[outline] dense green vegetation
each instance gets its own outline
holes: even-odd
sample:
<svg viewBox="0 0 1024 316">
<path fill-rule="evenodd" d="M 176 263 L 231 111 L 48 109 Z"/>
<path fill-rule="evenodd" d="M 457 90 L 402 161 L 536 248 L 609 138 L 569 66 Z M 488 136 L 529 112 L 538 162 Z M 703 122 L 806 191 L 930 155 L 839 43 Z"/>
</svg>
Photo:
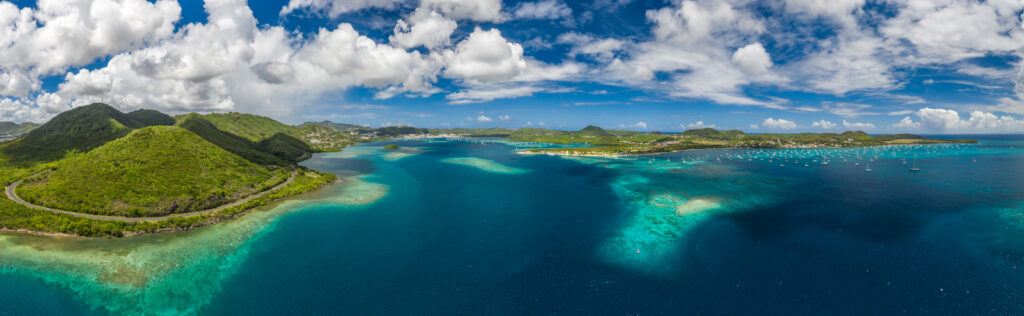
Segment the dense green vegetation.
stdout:
<svg viewBox="0 0 1024 316">
<path fill-rule="evenodd" d="M 258 144 L 247 139 L 221 130 L 198 114 L 190 114 L 178 123 L 179 126 L 188 130 L 208 141 L 228 151 L 255 163 L 265 165 L 277 164 L 281 165 L 285 164 L 289 161 L 260 149 Z"/>
<path fill-rule="evenodd" d="M 266 165 L 283 165 L 295 163 L 308 153 L 314 151 L 308 144 L 292 136 L 282 133 L 277 133 L 258 142 L 253 141 L 219 129 L 203 116 L 196 114 L 189 114 L 180 118 L 178 125 L 198 135 L 208 141 L 220 147 L 255 163 Z"/>
<path fill-rule="evenodd" d="M 296 150 L 294 141 L 282 137 L 281 134 L 286 135 L 304 142 L 310 150 L 305 151 L 337 151 L 356 142 L 355 137 L 347 132 L 340 131 L 315 123 L 306 123 L 301 126 L 295 126 L 284 124 L 270 118 L 256 115 L 231 112 L 232 113 L 213 113 L 200 116 L 222 131 L 245 138 L 252 142 L 259 143 L 272 138 L 278 138 L 267 142 L 271 147 L 266 149 L 281 154 L 287 161 L 303 155 Z M 179 123 L 198 114 L 189 114 L 176 117 Z"/>
<path fill-rule="evenodd" d="M 173 125 L 176 123 L 174 118 L 159 111 L 147 109 L 141 109 L 126 114 L 127 117 L 135 122 L 137 127 L 164 125 L 166 126 Z"/>
<path fill-rule="evenodd" d="M 382 127 L 374 130 L 378 137 L 395 137 L 405 135 L 422 135 L 429 134 L 429 131 L 427 129 L 419 128 L 408 126 L 390 126 L 386 127 Z"/>
<path fill-rule="evenodd" d="M 54 161 L 62 158 L 70 152 L 85 152 L 128 134 L 133 129 L 152 125 L 162 122 L 151 114 L 143 113 L 134 116 L 130 116 L 119 111 L 108 105 L 98 103 L 72 109 L 58 115 L 45 124 L 33 130 L 24 136 L 14 141 L 0 146 L 0 156 L 4 156 L 2 160 L 23 166 L 30 166 L 38 163 Z M 144 119 L 138 122 L 135 118 Z"/>
<path fill-rule="evenodd" d="M 268 118 L 245 114 L 183 115 L 176 119 L 154 110 L 141 110 L 125 114 L 105 104 L 93 104 L 65 112 L 20 139 L 0 145 L 0 184 L 8 185 L 18 180 L 24 180 L 17 190 L 20 197 L 28 202 L 63 210 L 90 214 L 135 217 L 150 217 L 211 209 L 268 189 L 288 179 L 295 162 L 318 150 L 337 150 L 354 142 L 352 136 L 318 125 L 298 127 L 285 125 Z M 311 190 L 335 181 L 333 175 L 298 167 L 298 176 L 285 187 L 239 205 L 200 215 L 156 221 L 132 222 L 96 220 L 32 209 L 0 197 L 0 229 L 73 234 L 88 236 L 119 236 L 150 232 L 185 229 L 217 222 L 282 197 Z M 210 121 L 211 117 L 221 123 L 222 128 Z"/>
<path fill-rule="evenodd" d="M 31 130 L 36 128 L 40 125 L 30 122 L 21 123 L 7 122 L 0 122 L 0 135 L 17 134 L 31 131 Z"/>
<path fill-rule="evenodd" d="M 293 132 L 299 128 L 297 127 L 284 124 L 270 118 L 256 115 L 232 112 L 228 113 L 212 113 L 201 116 L 221 130 L 250 140 L 257 143 L 278 133 L 288 133 Z M 188 116 L 178 116 L 179 121 Z"/>
<path fill-rule="evenodd" d="M 28 208 L 7 199 L 0 199 L 0 227 L 9 230 L 25 230 L 35 232 L 67 234 L 98 237 L 119 237 L 147 233 L 187 229 L 206 225 L 229 219 L 255 207 L 266 205 L 275 200 L 320 188 L 336 180 L 334 174 L 322 173 L 299 167 L 297 176 L 288 186 L 247 202 L 247 203 L 208 214 L 181 218 L 131 223 L 120 221 L 110 221 L 96 220 L 57 214 Z M 6 183 L 10 178 L 0 178 L 0 182 Z"/>
<path fill-rule="evenodd" d="M 873 146 L 895 144 L 917 144 L 963 142 L 974 142 L 970 140 L 949 140 L 929 139 L 921 136 L 905 134 L 872 136 L 861 131 L 850 131 L 838 134 L 834 133 L 762 134 L 747 134 L 738 130 L 730 130 L 722 131 L 709 128 L 689 130 L 679 134 L 667 134 L 656 132 L 647 133 L 618 131 L 606 131 L 594 126 L 589 126 L 578 132 L 528 128 L 520 129 L 510 135 L 508 140 L 530 142 L 539 142 L 561 144 L 572 144 L 585 143 L 593 147 L 566 149 L 533 149 L 529 152 L 577 155 L 617 155 L 644 154 L 694 149 L 733 147 L 753 147 L 776 148 L 805 147 L 846 147 Z"/>
<path fill-rule="evenodd" d="M 597 146 L 613 146 L 631 143 L 645 142 L 649 142 L 664 138 L 667 136 L 659 134 L 622 131 L 614 131 L 610 132 L 595 126 L 589 126 L 579 131 L 564 131 L 536 128 L 521 128 L 509 135 L 508 139 L 513 141 L 532 142 L 538 142 L 560 144 L 589 144 Z"/>
<path fill-rule="evenodd" d="M 700 129 L 687 130 L 680 134 L 681 136 L 698 138 L 702 138 L 718 140 L 736 140 L 748 135 L 740 130 L 729 130 L 723 131 L 710 128 L 704 128 Z"/>
<path fill-rule="evenodd" d="M 272 154 L 288 161 L 296 161 L 308 158 L 307 154 L 313 151 L 309 145 L 301 140 L 286 134 L 279 133 L 259 142 L 257 145 L 259 149 Z"/>
<path fill-rule="evenodd" d="M 289 173 L 287 169 L 281 168 L 274 172 L 248 161 L 213 144 L 182 128 L 170 126 L 155 126 L 137 130 L 128 135 L 81 155 L 77 155 L 54 164 L 51 171 L 27 179 L 17 190 L 19 196 L 30 203 L 80 213 L 133 217 L 147 217 L 199 211 L 222 205 L 269 188 L 287 179 Z"/>
</svg>

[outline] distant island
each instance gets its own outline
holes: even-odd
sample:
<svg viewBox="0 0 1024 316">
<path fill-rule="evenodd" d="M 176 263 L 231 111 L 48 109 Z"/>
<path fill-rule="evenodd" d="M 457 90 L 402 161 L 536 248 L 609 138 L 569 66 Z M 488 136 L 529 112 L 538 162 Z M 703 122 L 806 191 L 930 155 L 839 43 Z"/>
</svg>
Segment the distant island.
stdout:
<svg viewBox="0 0 1024 316">
<path fill-rule="evenodd" d="M 737 130 L 696 129 L 674 134 L 604 129 L 591 125 L 576 132 L 536 128 L 430 129 L 402 126 L 374 128 L 326 121 L 287 125 L 266 117 L 240 113 L 188 114 L 172 116 L 153 110 L 140 110 L 125 114 L 108 105 L 98 103 L 72 109 L 56 116 L 45 124 L 0 122 L 0 179 L 6 198 L 0 198 L 0 230 L 45 234 L 118 237 L 204 226 L 234 217 L 249 209 L 288 196 L 317 189 L 335 181 L 334 175 L 301 167 L 297 163 L 317 152 L 337 151 L 356 143 L 401 138 L 444 137 L 497 137 L 511 142 L 577 145 L 566 148 L 524 149 L 519 153 L 590 156 L 640 155 L 694 149 L 738 147 L 781 148 L 808 147 L 850 147 L 913 144 L 970 143 L 974 140 L 942 140 L 907 134 L 873 135 L 858 131 L 840 133 L 750 134 Z M 392 144 L 387 149 L 397 150 L 399 146 Z"/>
<path fill-rule="evenodd" d="M 697 149 L 730 148 L 828 148 L 923 144 L 964 143 L 976 143 L 976 140 L 964 139 L 947 140 L 930 138 L 909 134 L 870 135 L 862 131 L 848 131 L 841 133 L 750 134 L 737 130 L 718 130 L 711 128 L 693 129 L 678 133 L 644 132 L 625 130 L 606 130 L 596 126 L 588 126 L 578 131 L 567 131 L 537 128 L 527 128 L 509 129 L 502 128 L 460 129 L 431 129 L 421 134 L 406 137 L 418 137 L 462 136 L 467 137 L 498 137 L 515 142 L 578 145 L 571 148 L 536 148 L 519 151 L 525 154 L 543 154 L 589 156 L 620 156 L 652 154 Z"/>
<path fill-rule="evenodd" d="M 934 139 L 912 134 L 870 135 L 861 131 L 849 131 L 841 133 L 754 134 L 748 134 L 738 130 L 719 130 L 708 128 L 689 130 L 676 134 L 669 134 L 657 132 L 645 133 L 630 131 L 607 131 L 595 126 L 590 126 L 575 132 L 536 129 L 520 129 L 508 136 L 508 140 L 524 142 L 538 142 L 562 144 L 586 144 L 590 146 L 567 149 L 528 149 L 521 153 L 600 156 L 641 155 L 697 149 L 728 148 L 829 148 L 921 144 L 962 143 L 976 143 L 976 140 L 960 139 L 952 140 Z"/>
</svg>

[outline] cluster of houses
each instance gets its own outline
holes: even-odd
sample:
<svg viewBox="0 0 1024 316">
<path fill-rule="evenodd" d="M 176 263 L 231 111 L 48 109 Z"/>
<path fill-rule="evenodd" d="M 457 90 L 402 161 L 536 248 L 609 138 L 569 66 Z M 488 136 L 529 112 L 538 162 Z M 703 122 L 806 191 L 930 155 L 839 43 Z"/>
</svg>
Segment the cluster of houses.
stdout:
<svg viewBox="0 0 1024 316">
<path fill-rule="evenodd" d="M 5 142 L 13 140 L 18 138 L 22 136 L 28 132 L 22 132 L 24 133 L 8 134 L 0 135 L 0 142 Z"/>
</svg>

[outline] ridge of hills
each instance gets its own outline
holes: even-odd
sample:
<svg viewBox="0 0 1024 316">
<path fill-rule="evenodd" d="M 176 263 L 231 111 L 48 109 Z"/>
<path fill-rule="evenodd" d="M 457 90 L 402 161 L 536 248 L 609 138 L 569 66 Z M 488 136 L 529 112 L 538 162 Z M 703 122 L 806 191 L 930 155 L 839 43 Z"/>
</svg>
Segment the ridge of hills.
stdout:
<svg viewBox="0 0 1024 316">
<path fill-rule="evenodd" d="M 0 147 L 0 155 L 7 156 L 8 161 L 25 165 L 36 163 L 54 161 L 64 157 L 69 152 L 85 152 L 128 134 L 131 130 L 152 125 L 169 125 L 174 121 L 169 116 L 155 111 L 141 110 L 130 113 L 123 113 L 106 104 L 97 103 L 72 109 L 59 114 L 48 122 L 32 130 L 22 137 Z"/>
<path fill-rule="evenodd" d="M 134 130 L 127 135 L 82 154 L 58 161 L 50 167 L 50 171 L 30 178 L 17 188 L 19 196 L 31 203 L 79 213 L 133 217 L 146 217 L 198 211 L 221 205 L 273 186 L 287 177 L 287 171 L 281 167 L 275 172 L 249 161 L 199 137 L 186 129 L 175 126 L 151 126 Z"/>
<path fill-rule="evenodd" d="M 0 135 L 6 135 L 22 133 L 31 131 L 31 130 L 36 128 L 40 125 L 35 123 L 29 122 L 20 123 L 10 122 L 5 121 L 0 123 Z"/>
</svg>

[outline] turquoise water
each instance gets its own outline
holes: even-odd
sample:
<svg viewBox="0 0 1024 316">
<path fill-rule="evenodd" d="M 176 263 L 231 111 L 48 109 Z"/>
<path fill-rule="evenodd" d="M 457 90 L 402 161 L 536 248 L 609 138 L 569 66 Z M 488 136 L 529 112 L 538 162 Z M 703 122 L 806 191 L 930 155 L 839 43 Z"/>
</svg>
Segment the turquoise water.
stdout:
<svg viewBox="0 0 1024 316">
<path fill-rule="evenodd" d="M 9 234 L 0 235 L 0 314 L 30 315 L 103 314 L 634 314 L 724 313 L 769 314 L 1024 314 L 1024 197 L 1024 136 L 983 136 L 979 144 L 827 149 L 737 149 L 692 151 L 626 159 L 581 158 L 514 154 L 516 143 L 448 141 L 399 142 L 399 151 L 383 150 L 384 143 L 363 144 L 339 153 L 318 154 L 303 164 L 340 175 L 343 181 L 322 191 L 273 205 L 232 221 L 192 231 L 124 239 L 59 239 Z"/>
</svg>

